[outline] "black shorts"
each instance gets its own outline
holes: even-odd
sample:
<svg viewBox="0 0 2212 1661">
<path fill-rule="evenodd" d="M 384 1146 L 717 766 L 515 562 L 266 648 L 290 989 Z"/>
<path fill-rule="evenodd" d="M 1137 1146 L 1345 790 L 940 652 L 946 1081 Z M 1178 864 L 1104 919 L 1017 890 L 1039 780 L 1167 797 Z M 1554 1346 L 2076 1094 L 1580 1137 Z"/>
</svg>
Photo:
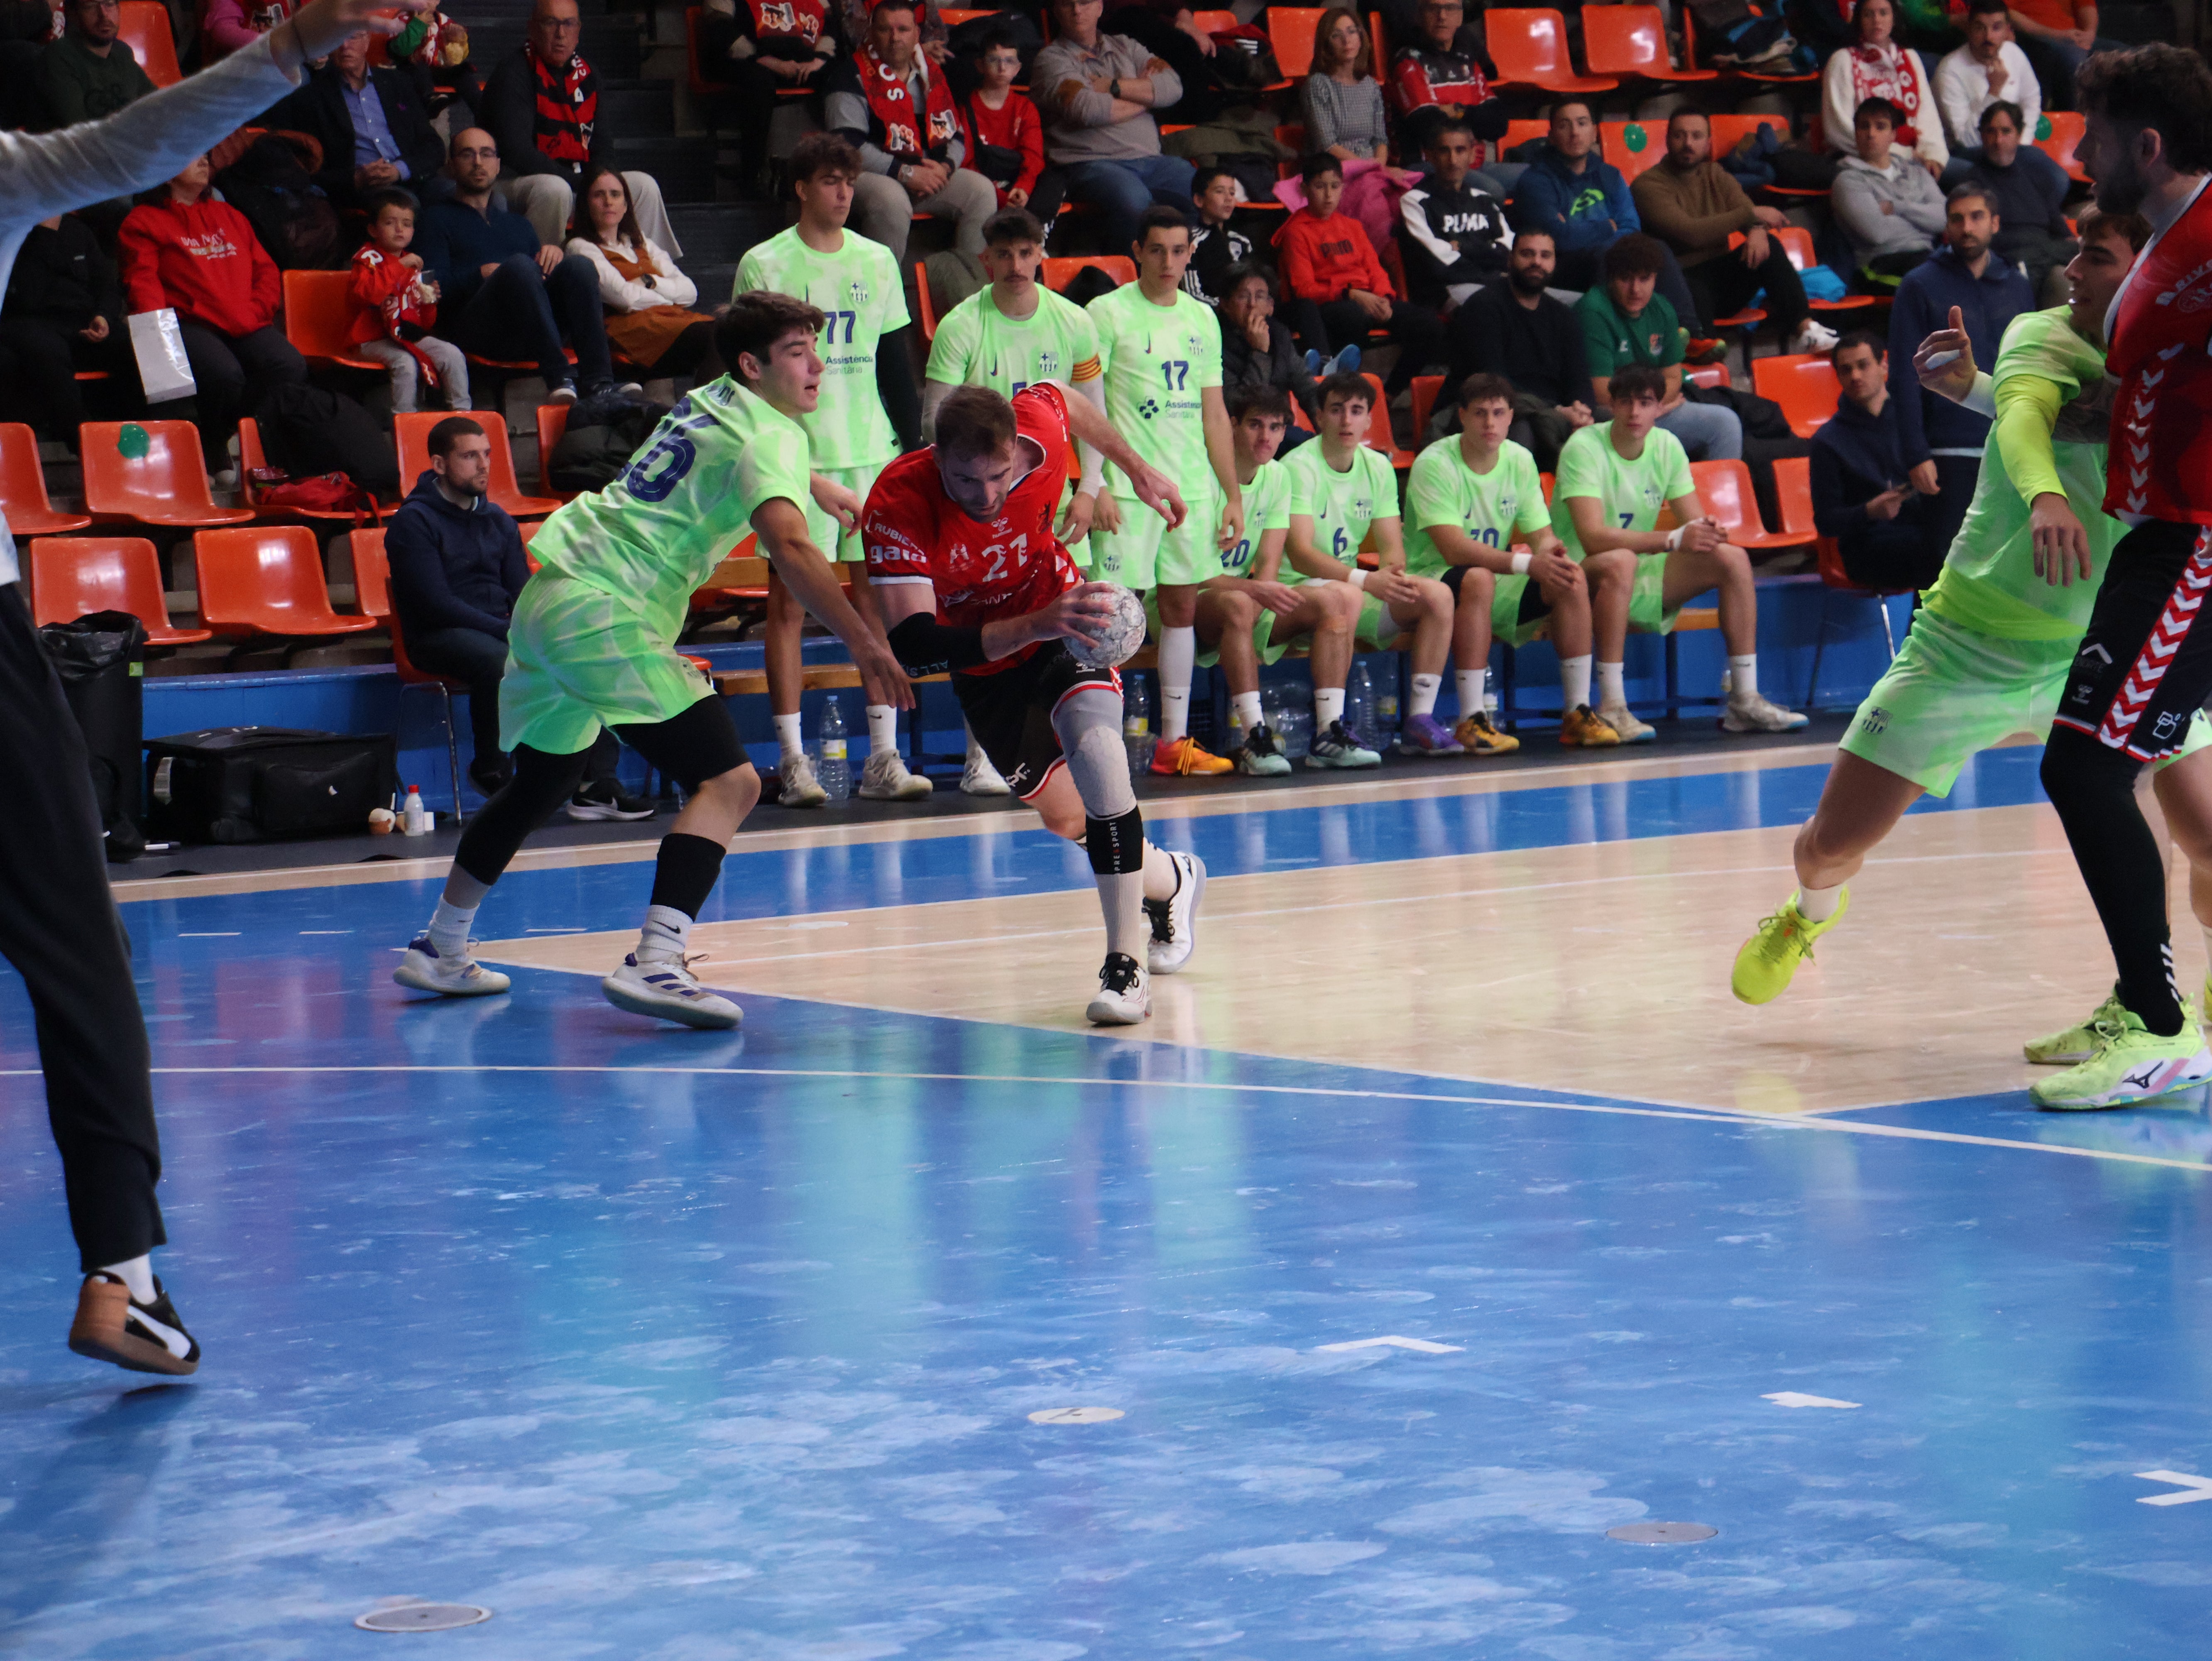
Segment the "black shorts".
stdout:
<svg viewBox="0 0 2212 1661">
<path fill-rule="evenodd" d="M 2074 660 L 2054 724 L 2077 730 L 2139 761 L 2154 761 L 2179 748 L 2195 712 L 2212 692 L 2212 624 L 2203 606 L 2212 587 L 2212 527 L 2153 520 L 2130 532 L 2115 547 L 2081 647 Z"/>
<path fill-rule="evenodd" d="M 1532 580 L 1525 584 L 1516 613 L 1516 622 L 1522 624 L 1530 624 L 1548 615 L 1550 607 L 1537 582 Z M 1442 580 L 1453 594 L 1456 604 L 1465 574 L 1478 568 L 1468 565 L 1453 565 L 1447 569 Z"/>
<path fill-rule="evenodd" d="M 951 683 L 972 734 L 1018 797 L 1028 801 L 1040 793 L 1065 757 L 1051 719 L 1058 705 L 1071 693 L 1089 687 L 1109 688 L 1119 699 L 1121 690 L 1117 671 L 1089 669 L 1078 663 L 1060 642 L 1048 642 L 1014 667 L 988 675 L 955 673 Z"/>
<path fill-rule="evenodd" d="M 661 773 L 678 781 L 687 792 L 695 792 L 702 783 L 746 764 L 750 761 L 724 698 L 715 696 L 702 697 L 667 721 L 617 725 L 611 729 L 617 737 Z"/>
</svg>

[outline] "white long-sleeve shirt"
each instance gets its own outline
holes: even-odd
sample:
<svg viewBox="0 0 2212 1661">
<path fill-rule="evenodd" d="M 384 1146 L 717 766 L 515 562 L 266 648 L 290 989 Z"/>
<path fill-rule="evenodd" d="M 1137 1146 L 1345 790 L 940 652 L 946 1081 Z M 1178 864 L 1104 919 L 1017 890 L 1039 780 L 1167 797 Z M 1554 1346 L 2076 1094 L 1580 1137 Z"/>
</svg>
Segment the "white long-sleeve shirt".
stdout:
<svg viewBox="0 0 2212 1661">
<path fill-rule="evenodd" d="M 597 274 L 604 307 L 611 313 L 624 313 L 665 306 L 689 307 L 696 303 L 697 291 L 691 280 L 678 270 L 672 258 L 648 238 L 643 240 L 643 260 L 656 275 L 653 286 L 624 278 L 606 256 L 605 250 L 590 238 L 576 237 L 566 243 L 566 252 L 581 255 L 592 262 Z M 639 259 L 638 252 L 623 244 L 621 250 L 628 259 Z"/>
<path fill-rule="evenodd" d="M 1949 161 L 1940 107 L 1917 53 L 1892 46 L 1887 76 L 1855 76 L 1852 47 L 1846 47 L 1832 53 L 1823 71 L 1822 127 L 1826 148 L 1841 155 L 1857 155 L 1853 117 L 1862 97 L 1862 82 L 1910 78 L 1917 108 L 1905 113 L 1916 133 L 1915 142 L 1908 148 L 1899 135 L 1896 145 L 1940 168 Z"/>
<path fill-rule="evenodd" d="M 270 39 L 265 36 L 210 68 L 135 102 L 109 118 L 43 135 L 0 131 L 0 290 L 3 289 L 28 230 L 46 218 L 155 186 L 173 177 L 195 158 L 267 109 L 299 84 L 273 58 Z M 0 516 L 0 584 L 17 581 L 21 573 L 12 537 Z"/>
<path fill-rule="evenodd" d="M 2006 76 L 2002 91 L 1990 92 L 1989 70 L 1974 58 L 1970 47 L 1961 46 L 1945 55 L 1937 64 L 1935 88 L 1948 146 L 1954 149 L 1979 149 L 1978 124 L 1981 114 L 1992 103 L 2002 100 L 2019 104 L 2022 113 L 2021 128 L 2023 141 L 2033 140 L 2041 113 L 2041 90 L 2031 64 L 2017 44 L 2008 40 L 2000 47 L 1999 58 Z"/>
</svg>

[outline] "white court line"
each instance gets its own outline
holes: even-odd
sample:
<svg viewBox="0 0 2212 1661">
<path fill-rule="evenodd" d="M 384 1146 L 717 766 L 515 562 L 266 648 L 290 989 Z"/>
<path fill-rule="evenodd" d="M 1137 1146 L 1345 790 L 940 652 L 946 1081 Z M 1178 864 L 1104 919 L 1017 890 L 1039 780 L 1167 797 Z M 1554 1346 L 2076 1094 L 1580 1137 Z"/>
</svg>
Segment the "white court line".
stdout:
<svg viewBox="0 0 2212 1661">
<path fill-rule="evenodd" d="M 700 1077 L 763 1077 L 1040 1085 L 1115 1089 L 1163 1089 L 1364 1100 L 1423 1102 L 1472 1107 L 1517 1108 L 1698 1122 L 1992 1147 L 2198 1171 L 2212 1171 L 2212 1163 L 1959 1133 L 1812 1117 L 1774 1117 L 1713 1110 L 1641 1107 L 1620 1104 L 1429 1094 L 1419 1092 L 1182 1080 L 782 1068 L 538 1065 L 297 1064 L 229 1067 L 155 1067 L 150 1071 L 159 1074 L 626 1074 Z M 40 1069 L 0 1069 L 0 1077 L 37 1077 Z"/>
</svg>

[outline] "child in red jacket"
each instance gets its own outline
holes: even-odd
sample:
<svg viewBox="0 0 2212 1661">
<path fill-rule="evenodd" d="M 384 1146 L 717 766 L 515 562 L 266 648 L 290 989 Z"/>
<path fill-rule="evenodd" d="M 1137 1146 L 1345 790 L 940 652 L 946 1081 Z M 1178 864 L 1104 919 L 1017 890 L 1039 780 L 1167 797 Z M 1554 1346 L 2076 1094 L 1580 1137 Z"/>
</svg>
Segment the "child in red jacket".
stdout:
<svg viewBox="0 0 2212 1661">
<path fill-rule="evenodd" d="M 966 166 L 986 174 L 997 188 L 999 208 L 1024 208 L 1036 217 L 1049 234 L 1066 193 L 1062 170 L 1045 166 L 1041 112 L 1030 98 L 1012 89 L 1020 72 L 1019 52 L 1010 31 L 994 28 L 985 35 L 977 53 L 979 76 L 976 90 L 959 106 L 967 147 Z"/>
<path fill-rule="evenodd" d="M 118 238 L 121 276 L 131 313 L 174 309 L 197 388 L 194 403 L 204 455 L 220 484 L 240 410 L 251 411 L 274 386 L 307 382 L 307 364 L 276 325 L 282 301 L 281 274 L 242 214 L 227 204 L 205 199 L 211 173 L 204 155 L 172 179 L 161 200 L 135 207 L 123 222 Z"/>
<path fill-rule="evenodd" d="M 1358 344 L 1373 329 L 1383 329 L 1400 350 L 1385 386 L 1386 395 L 1396 393 L 1425 368 L 1443 357 L 1443 328 L 1435 312 L 1395 297 L 1394 287 L 1364 228 L 1357 220 L 1336 211 L 1345 187 L 1341 165 L 1325 151 L 1308 160 L 1302 173 L 1307 207 L 1290 217 L 1275 236 L 1285 292 L 1282 310 L 1300 345 L 1326 359 L 1340 345 Z"/>
<path fill-rule="evenodd" d="M 366 356 L 385 364 L 389 370 L 394 412 L 416 411 L 418 380 L 441 392 L 446 408 L 462 411 L 471 406 L 465 356 L 458 346 L 428 334 L 436 319 L 437 285 L 422 276 L 422 259 L 410 252 L 417 203 L 410 192 L 387 188 L 368 200 L 371 240 L 352 257 L 350 291 L 357 308 L 349 338 Z"/>
</svg>

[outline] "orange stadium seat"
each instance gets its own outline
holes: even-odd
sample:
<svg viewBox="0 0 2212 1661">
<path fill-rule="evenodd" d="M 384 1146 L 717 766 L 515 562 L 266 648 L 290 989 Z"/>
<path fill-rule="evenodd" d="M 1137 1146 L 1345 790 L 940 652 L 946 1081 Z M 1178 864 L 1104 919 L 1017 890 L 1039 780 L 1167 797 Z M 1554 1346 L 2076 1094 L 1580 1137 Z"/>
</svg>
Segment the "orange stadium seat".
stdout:
<svg viewBox="0 0 2212 1661">
<path fill-rule="evenodd" d="M 1840 390 L 1832 362 L 1827 356 L 1809 354 L 1771 356 L 1753 360 L 1753 386 L 1758 394 L 1781 405 L 1794 433 L 1807 439 L 1834 415 Z"/>
<path fill-rule="evenodd" d="M 191 528 L 243 524 L 255 517 L 251 508 L 220 508 L 212 500 L 197 428 L 191 422 L 149 420 L 142 423 L 85 423 L 79 431 L 86 506 L 96 520 L 105 522 L 131 522 L 174 528 Z M 119 445 L 126 428 L 141 427 L 148 441 L 145 453 L 135 459 L 125 456 Z"/>
<path fill-rule="evenodd" d="M 46 489 L 33 429 L 21 423 L 0 423 L 0 505 L 10 531 L 20 536 L 38 536 L 84 529 L 94 522 L 89 515 L 58 512 L 52 508 Z"/>
<path fill-rule="evenodd" d="M 210 629 L 177 629 L 170 623 L 156 551 L 149 540 L 135 538 L 40 537 L 28 542 L 28 571 L 34 626 L 69 623 L 95 611 L 120 611 L 137 617 L 145 627 L 149 645 L 174 646 L 212 639 Z"/>
<path fill-rule="evenodd" d="M 1712 460 L 1691 464 L 1692 475 L 1706 514 L 1725 528 L 1733 545 L 1752 551 L 1802 546 L 1815 538 L 1786 532 L 1772 532 L 1766 530 L 1758 505 L 1748 467 L 1741 460 Z"/>
<path fill-rule="evenodd" d="M 373 617 L 339 615 L 331 605 L 320 551 L 313 531 L 301 526 L 202 531 L 193 538 L 202 622 L 217 633 L 229 635 L 269 635 L 281 637 L 335 636 L 365 632 L 379 626 Z"/>
<path fill-rule="evenodd" d="M 1566 25 L 1560 12 L 1547 9 L 1492 9 L 1484 14 L 1485 42 L 1498 71 L 1493 87 L 1534 87 L 1553 92 L 1595 93 L 1616 89 L 1619 82 L 1608 77 L 1577 75 L 1570 58 Z"/>
<path fill-rule="evenodd" d="M 1283 76 L 1295 81 L 1310 73 L 1315 52 L 1315 33 L 1326 9 L 1285 8 L 1270 6 L 1265 18 L 1277 63 Z M 1379 76 L 1382 66 L 1376 65 Z"/>
<path fill-rule="evenodd" d="M 183 78 L 167 10 L 158 0 L 122 0 L 118 38 L 128 46 L 149 80 L 159 88 L 174 85 Z"/>
<path fill-rule="evenodd" d="M 1390 421 L 1389 402 L 1382 379 L 1374 374 L 1363 372 L 1362 378 L 1369 384 L 1373 398 L 1370 431 L 1365 444 L 1389 457 L 1394 468 L 1402 471 L 1410 467 L 1414 459 L 1413 454 L 1396 447 Z"/>
<path fill-rule="evenodd" d="M 295 270 L 283 273 L 285 338 L 301 355 L 314 362 L 384 373 L 386 366 L 362 356 L 349 336 L 356 310 L 349 291 L 349 272 Z"/>
<path fill-rule="evenodd" d="M 1040 274 L 1047 287 L 1056 292 L 1062 292 L 1085 266 L 1097 266 L 1121 284 L 1134 282 L 1138 274 L 1133 260 L 1123 255 L 1098 255 L 1046 258 L 1043 261 Z"/>
<path fill-rule="evenodd" d="M 2052 111 L 2045 113 L 2041 124 L 2050 126 L 2049 136 L 2034 137 L 2033 143 L 2061 165 L 2072 179 L 2086 183 L 2090 179 L 2077 157 L 2078 147 L 2086 132 L 2086 117 L 2080 112 Z"/>
<path fill-rule="evenodd" d="M 1673 63 L 1666 38 L 1663 14 L 1657 6 L 1603 4 L 1584 7 L 1582 15 L 1586 62 L 1593 74 L 1621 77 L 1640 77 L 1663 82 L 1686 82 L 1718 78 L 1717 70 L 1676 65 Z"/>
<path fill-rule="evenodd" d="M 1629 183 L 1665 158 L 1665 129 L 1663 125 L 1627 121 L 1607 121 L 1600 125 L 1601 148 L 1603 159 L 1616 167 Z"/>
<path fill-rule="evenodd" d="M 556 494 L 548 478 L 550 457 L 564 436 L 570 405 L 563 404 L 548 404 L 537 406 L 536 411 L 538 463 L 538 483 L 541 492 L 549 496 Z"/>
<path fill-rule="evenodd" d="M 1423 442 L 1445 378 L 1438 375 L 1416 375 L 1411 382 L 1411 409 L 1416 446 Z"/>
<path fill-rule="evenodd" d="M 494 412 L 478 420 L 491 444 L 489 498 L 516 519 L 547 515 L 562 505 L 565 497 L 526 496 L 519 488 L 505 423 Z M 431 411 L 394 414 L 393 422 L 403 495 L 410 490 L 430 464 L 428 443 L 428 431 L 453 411 Z"/>
<path fill-rule="evenodd" d="M 352 532 L 349 539 L 359 606 L 364 615 L 380 620 L 387 628 L 392 642 L 394 668 L 403 687 L 429 685 L 441 694 L 447 741 L 450 782 L 456 813 L 461 804 L 461 777 L 453 700 L 457 694 L 467 695 L 469 689 L 464 682 L 422 670 L 408 659 L 399 622 L 390 599 L 390 575 L 383 530 Z"/>
</svg>

